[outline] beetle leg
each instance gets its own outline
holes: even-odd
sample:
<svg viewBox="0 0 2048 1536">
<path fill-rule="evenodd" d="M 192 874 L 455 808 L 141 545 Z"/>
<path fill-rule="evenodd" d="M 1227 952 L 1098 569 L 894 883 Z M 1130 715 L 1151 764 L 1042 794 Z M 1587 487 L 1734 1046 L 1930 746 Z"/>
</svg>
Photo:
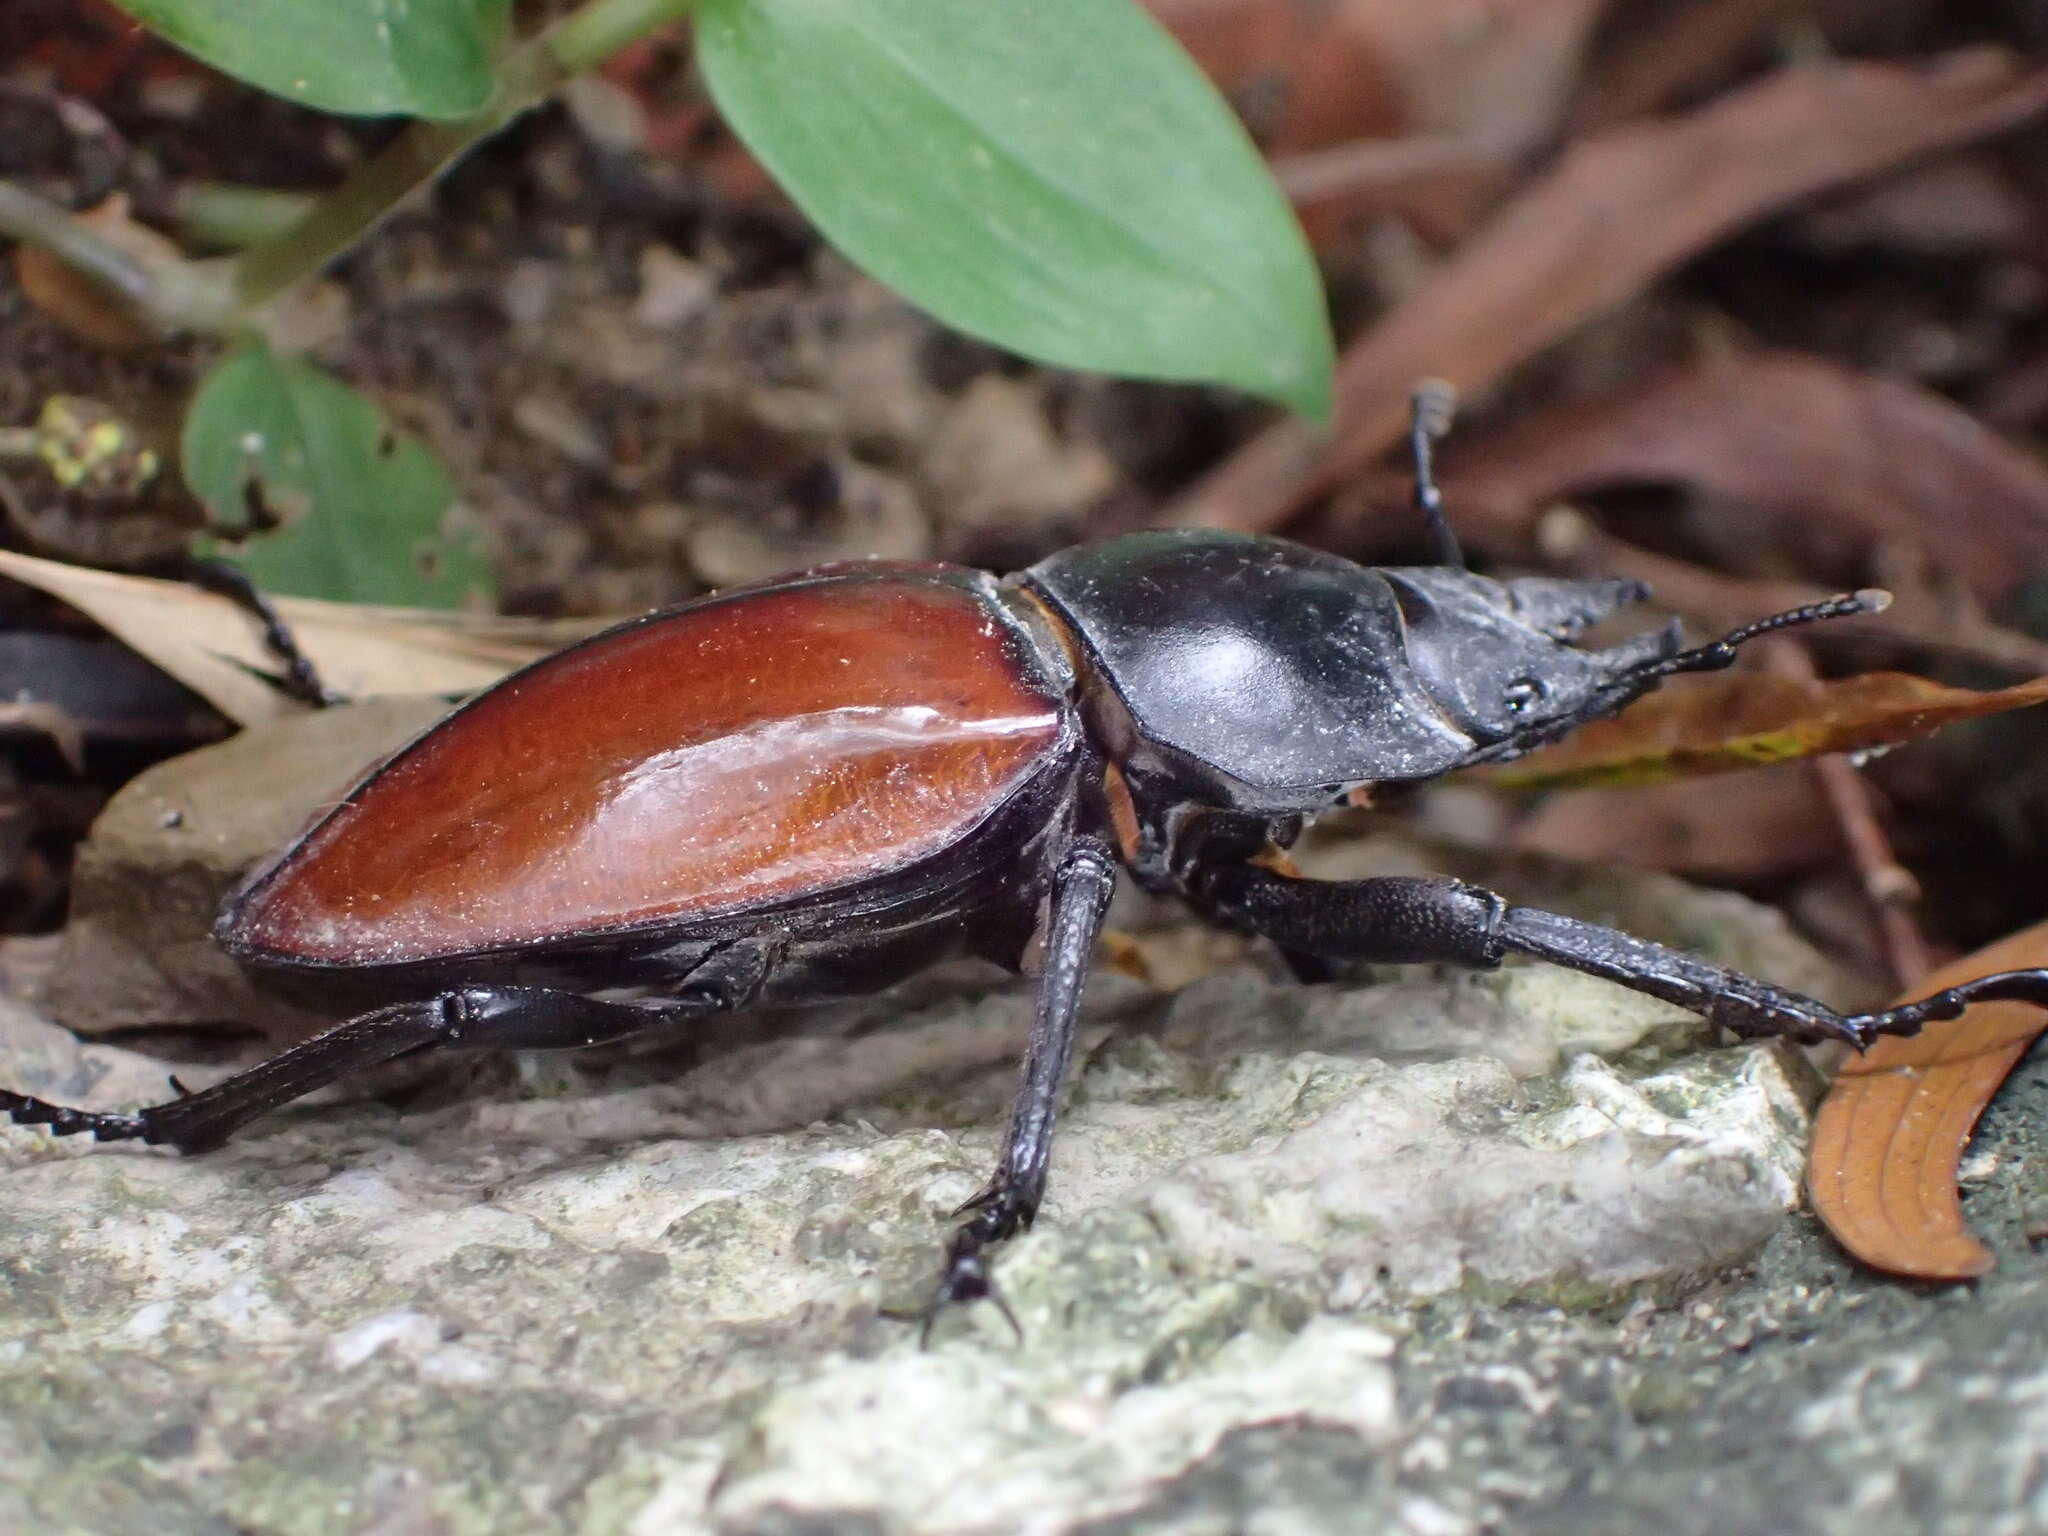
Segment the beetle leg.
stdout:
<svg viewBox="0 0 2048 1536">
<path fill-rule="evenodd" d="M 939 1313 L 952 1304 L 987 1298 L 995 1300 L 1015 1330 L 1017 1322 L 994 1288 L 985 1257 L 986 1250 L 1031 1226 L 1043 1197 L 1060 1088 L 1071 1059 L 1077 1018 L 1093 948 L 1115 884 L 1116 863 L 1107 845 L 1087 837 L 1070 845 L 1054 874 L 1037 1006 L 1000 1159 L 987 1185 L 961 1208 L 975 1213 L 956 1230 L 947 1246 L 944 1274 L 921 1318 L 925 1339 Z"/>
<path fill-rule="evenodd" d="M 721 1012 L 733 1005 L 729 989 L 715 977 L 707 986 L 690 985 L 672 1002 L 647 1005 L 592 999 L 573 993 L 533 987 L 470 987 L 372 1011 L 337 1025 L 207 1089 L 128 1114 L 85 1111 L 0 1089 L 0 1109 L 20 1124 L 48 1126 L 58 1136 L 89 1133 L 101 1141 L 140 1140 L 196 1153 L 218 1145 L 247 1122 L 342 1076 L 424 1048 L 517 1049 L 568 1049 L 622 1039 L 681 1020 Z"/>
<path fill-rule="evenodd" d="M 1806 1045 L 1838 1040 L 1864 1050 L 1881 1035 L 1915 1035 L 1925 1023 L 1957 1017 L 1970 1002 L 2004 997 L 2048 1006 L 2048 969 L 2001 972 L 1886 1011 L 1844 1015 L 1813 999 L 1671 948 L 1539 909 L 1511 905 L 1498 894 L 1444 877 L 1392 877 L 1352 882 L 1293 880 L 1251 865 L 1195 866 L 1185 877 L 1190 895 L 1219 916 L 1290 948 L 1333 957 L 1390 963 L 1447 962 L 1489 968 L 1513 951 L 1602 978 L 1686 1008 L 1741 1037 L 1781 1036 Z"/>
<path fill-rule="evenodd" d="M 264 643 L 283 669 L 277 683 L 285 694 L 315 708 L 324 708 L 344 698 L 330 690 L 271 601 L 240 568 L 223 559 L 195 558 L 184 562 L 184 574 L 194 585 L 234 602 L 255 618 L 262 627 Z"/>
</svg>

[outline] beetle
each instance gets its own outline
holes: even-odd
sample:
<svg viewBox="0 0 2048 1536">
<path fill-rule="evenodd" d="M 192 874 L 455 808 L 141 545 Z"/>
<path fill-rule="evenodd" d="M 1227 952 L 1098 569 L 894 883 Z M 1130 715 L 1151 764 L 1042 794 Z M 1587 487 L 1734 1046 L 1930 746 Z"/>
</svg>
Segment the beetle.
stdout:
<svg viewBox="0 0 2048 1536">
<path fill-rule="evenodd" d="M 0 1104 L 16 1122 L 203 1151 L 266 1112 L 348 1072 L 431 1049 L 574 1049 L 670 1029 L 728 1010 L 870 994 L 949 954 L 975 953 L 1016 969 L 1034 944 L 1042 953 L 1034 1018 L 998 1163 L 951 1236 L 924 1323 L 951 1304 L 994 1296 L 989 1251 L 1034 1221 L 1045 1191 L 1054 1117 L 1089 962 L 1119 870 L 1219 922 L 1274 941 L 1302 973 L 1335 959 L 1497 966 L 1510 953 L 1534 956 L 1686 1007 L 1740 1036 L 1867 1045 L 1996 997 L 2048 1003 L 2048 969 L 1997 973 L 1887 1011 L 1851 1014 L 1671 949 L 1438 876 L 1312 882 L 1276 858 L 1315 816 L 1374 786 L 1406 786 L 1523 754 L 1683 673 L 1724 668 L 1756 634 L 1878 607 L 1883 594 L 1859 593 L 1783 613 L 1688 650 L 1674 623 L 1603 650 L 1576 644 L 1587 627 L 1649 594 L 1629 580 L 1491 579 L 1463 567 L 1430 470 L 1430 414 L 1419 409 L 1411 435 L 1418 501 L 1442 552 L 1436 566 L 1372 568 L 1273 537 L 1202 530 L 1139 532 L 1066 549 L 1005 580 L 962 566 L 898 561 L 834 565 L 699 600 L 626 623 L 531 664 L 463 705 L 382 763 L 228 897 L 214 931 L 220 945 L 259 976 L 366 1010 L 215 1086 L 131 1113 L 88 1112 L 0 1089 Z M 590 996 L 629 986 L 641 1001 Z"/>
</svg>

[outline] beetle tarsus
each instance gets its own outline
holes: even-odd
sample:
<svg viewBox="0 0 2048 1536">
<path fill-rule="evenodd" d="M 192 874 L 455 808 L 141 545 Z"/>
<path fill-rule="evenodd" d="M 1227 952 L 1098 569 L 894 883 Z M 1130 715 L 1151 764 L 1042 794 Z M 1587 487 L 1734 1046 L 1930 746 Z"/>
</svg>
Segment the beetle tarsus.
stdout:
<svg viewBox="0 0 2048 1536">
<path fill-rule="evenodd" d="M 926 1305 L 915 1312 L 886 1311 L 882 1314 L 896 1321 L 919 1323 L 920 1348 L 928 1348 L 934 1326 L 940 1317 L 951 1308 L 985 1300 L 992 1302 L 1012 1329 L 1019 1345 L 1025 1340 L 1019 1319 L 996 1283 L 988 1264 L 987 1251 L 1030 1225 L 1033 1212 L 1019 1196 L 991 1185 L 960 1209 L 981 1206 L 980 1213 L 959 1228 L 948 1242 L 944 1270 Z"/>
<path fill-rule="evenodd" d="M 1871 1041 L 1884 1035 L 1911 1036 L 1919 1033 L 1925 1024 L 1954 1019 L 1973 1003 L 1993 1001 L 2022 1001 L 2048 1007 L 2048 969 L 2030 969 L 1995 973 L 1943 990 L 1928 997 L 1877 1012 L 1849 1017 L 1844 1022 L 1867 1032 Z"/>
<path fill-rule="evenodd" d="M 88 1111 L 57 1104 L 32 1096 L 0 1089 L 0 1106 L 16 1124 L 42 1126 L 60 1138 L 89 1132 L 98 1141 L 140 1140 L 155 1142 L 164 1138 L 153 1134 L 146 1114 L 119 1114 Z"/>
</svg>

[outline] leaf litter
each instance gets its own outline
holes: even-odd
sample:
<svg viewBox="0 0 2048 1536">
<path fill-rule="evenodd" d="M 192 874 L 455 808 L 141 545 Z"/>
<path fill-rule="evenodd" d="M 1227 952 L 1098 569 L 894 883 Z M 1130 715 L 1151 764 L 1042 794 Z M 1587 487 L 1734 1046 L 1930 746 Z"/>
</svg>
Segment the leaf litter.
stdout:
<svg viewBox="0 0 2048 1536">
<path fill-rule="evenodd" d="M 1327 436 L 1292 420 L 1268 428 L 1160 511 L 1160 523 L 1273 530 L 1401 438 L 1415 379 L 1443 376 L 1468 395 L 1596 315 L 1612 309 L 1688 257 L 1772 211 L 1941 147 L 1964 143 L 2023 121 L 2048 106 L 2048 69 L 2031 68 L 2003 50 L 1975 47 L 1916 64 L 1835 63 L 1787 68 L 1683 115 L 1613 129 L 1577 142 L 1439 266 L 1413 294 L 1348 344 L 1339 361 L 1335 426 Z"/>
</svg>

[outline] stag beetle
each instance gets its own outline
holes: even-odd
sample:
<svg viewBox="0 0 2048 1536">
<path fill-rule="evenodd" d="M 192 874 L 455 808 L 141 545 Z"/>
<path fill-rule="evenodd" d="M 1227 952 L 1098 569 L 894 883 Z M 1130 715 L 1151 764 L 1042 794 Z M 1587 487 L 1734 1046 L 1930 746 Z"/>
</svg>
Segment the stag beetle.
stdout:
<svg viewBox="0 0 2048 1536">
<path fill-rule="evenodd" d="M 1685 954 L 1442 877 L 1303 880 L 1275 858 L 1314 816 L 1368 787 L 1409 785 L 1520 754 L 1620 708 L 1674 674 L 1726 667 L 1754 635 L 1879 606 L 1883 594 L 1858 593 L 1773 616 L 1692 650 L 1671 625 L 1605 650 L 1574 645 L 1587 626 L 1648 594 L 1629 580 L 1491 579 L 1463 568 L 1429 469 L 1433 422 L 1420 410 L 1412 432 L 1418 499 L 1444 557 L 1433 567 L 1371 568 L 1275 538 L 1204 530 L 1141 532 L 1065 550 L 1006 580 L 953 564 L 886 562 L 834 565 L 709 597 L 621 625 L 526 667 L 460 707 L 375 769 L 227 900 L 214 933 L 229 953 L 269 979 L 377 1005 L 215 1086 L 131 1114 L 87 1112 L 0 1090 L 0 1106 L 23 1123 L 203 1151 L 268 1111 L 346 1073 L 426 1049 L 572 1049 L 678 1027 L 725 1010 L 826 1001 L 876 991 L 950 953 L 975 953 L 1016 969 L 1034 940 L 1043 947 L 1036 1011 L 999 1163 L 950 1240 L 925 1324 L 945 1305 L 993 1295 L 987 1251 L 1032 1223 L 1044 1194 L 1054 1116 L 1089 961 L 1120 864 L 1147 890 L 1178 895 L 1207 917 L 1276 942 L 1289 957 L 1497 966 L 1509 952 L 1535 956 L 1688 1007 L 1735 1034 L 1866 1045 L 1995 997 L 2048 1002 L 2048 969 L 2000 973 L 1885 1011 L 1851 1015 Z M 587 996 L 618 986 L 644 989 L 646 1002 Z"/>
</svg>

